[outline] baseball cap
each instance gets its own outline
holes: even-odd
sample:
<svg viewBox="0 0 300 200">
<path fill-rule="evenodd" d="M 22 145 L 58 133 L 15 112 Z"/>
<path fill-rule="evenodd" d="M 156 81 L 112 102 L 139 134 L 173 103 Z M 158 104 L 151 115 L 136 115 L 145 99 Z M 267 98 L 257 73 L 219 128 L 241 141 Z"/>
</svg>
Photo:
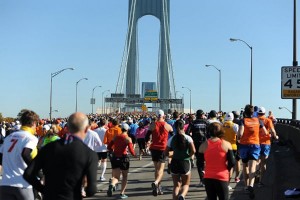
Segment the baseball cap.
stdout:
<svg viewBox="0 0 300 200">
<path fill-rule="evenodd" d="M 160 110 L 157 111 L 156 114 L 159 118 L 164 116 L 164 111 L 160 109 Z"/>
<path fill-rule="evenodd" d="M 259 107 L 258 112 L 260 114 L 265 114 L 266 111 L 264 107 Z"/>
<path fill-rule="evenodd" d="M 212 118 L 217 117 L 217 112 L 215 110 L 211 110 L 209 114 L 209 117 Z"/>
<path fill-rule="evenodd" d="M 44 129 L 47 131 L 51 130 L 50 129 L 50 126 L 48 125 L 44 125 L 43 128 Z"/>
<path fill-rule="evenodd" d="M 128 131 L 130 127 L 129 126 L 127 123 L 123 123 L 122 125 L 121 123 L 121 129 L 123 129 L 127 131 Z"/>
<path fill-rule="evenodd" d="M 196 116 L 200 116 L 204 114 L 203 110 L 200 109 L 196 111 Z"/>
<path fill-rule="evenodd" d="M 229 112 L 231 113 L 227 113 L 225 117 L 225 121 L 233 121 L 234 118 L 233 113 Z"/>
</svg>

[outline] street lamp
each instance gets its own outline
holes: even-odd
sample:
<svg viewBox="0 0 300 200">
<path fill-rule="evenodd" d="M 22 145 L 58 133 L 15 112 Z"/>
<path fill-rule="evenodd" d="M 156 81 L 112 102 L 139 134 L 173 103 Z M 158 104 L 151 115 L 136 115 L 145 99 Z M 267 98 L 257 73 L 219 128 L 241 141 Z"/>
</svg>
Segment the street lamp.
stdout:
<svg viewBox="0 0 300 200">
<path fill-rule="evenodd" d="M 93 113 L 93 106 L 95 103 L 94 94 L 94 90 L 98 87 L 102 87 L 100 86 L 95 86 L 92 91 L 92 97 L 91 101 L 92 107 L 92 115 Z"/>
<path fill-rule="evenodd" d="M 217 66 L 211 65 L 205 65 L 206 67 L 210 67 L 210 66 L 215 68 L 215 69 L 219 71 L 219 111 L 222 111 L 221 106 L 221 70 L 216 67 Z"/>
<path fill-rule="evenodd" d="M 75 111 L 77 112 L 77 93 L 78 87 L 78 83 L 83 80 L 88 80 L 88 78 L 83 78 L 79 80 L 76 82 L 76 107 Z"/>
<path fill-rule="evenodd" d="M 190 115 L 192 113 L 191 110 L 191 93 L 192 93 L 190 88 L 186 87 L 181 87 L 184 88 L 185 88 L 189 90 L 190 94 Z"/>
<path fill-rule="evenodd" d="M 51 73 L 51 78 L 50 93 L 50 113 L 49 111 L 50 118 L 50 122 L 52 118 L 52 84 L 53 80 L 52 79 L 56 76 L 62 72 L 66 70 L 74 70 L 74 68 L 65 68 L 63 69 L 53 73 Z"/>
<path fill-rule="evenodd" d="M 105 92 L 110 92 L 110 90 L 106 90 L 102 92 L 102 114 L 104 114 L 104 97 L 103 97 Z"/>
<path fill-rule="evenodd" d="M 252 74 L 253 69 L 252 65 L 253 55 L 252 57 L 253 53 L 253 47 L 248 44 L 248 43 L 243 40 L 239 39 L 230 38 L 230 40 L 231 42 L 240 41 L 247 45 L 250 49 L 251 55 L 251 59 L 250 68 L 251 66 L 250 75 L 250 105 L 252 105 L 252 76 L 253 72 Z"/>
<path fill-rule="evenodd" d="M 285 107 L 277 107 L 280 109 L 285 109 L 291 113 L 292 115 L 293 113 L 293 112 L 287 108 Z"/>
</svg>

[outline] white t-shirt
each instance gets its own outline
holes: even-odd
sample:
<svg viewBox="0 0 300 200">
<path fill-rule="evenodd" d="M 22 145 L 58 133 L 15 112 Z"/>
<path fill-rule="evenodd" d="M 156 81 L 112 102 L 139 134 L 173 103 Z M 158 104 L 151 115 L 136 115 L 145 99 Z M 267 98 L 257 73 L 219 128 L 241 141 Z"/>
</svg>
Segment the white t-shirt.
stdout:
<svg viewBox="0 0 300 200">
<path fill-rule="evenodd" d="M 88 129 L 86 136 L 84 140 L 84 143 L 91 149 L 96 152 L 99 152 L 100 147 L 102 146 L 102 142 L 99 137 L 97 133 L 94 131 L 90 129 Z"/>
<path fill-rule="evenodd" d="M 12 133 L 6 137 L 3 144 L 0 149 L 0 154 L 1 152 L 3 156 L 2 165 L 3 169 L 3 173 L 1 185 L 6 186 L 10 186 L 22 188 L 31 188 L 32 186 L 26 181 L 25 181 L 23 177 L 24 171 L 27 167 L 27 165 L 23 159 L 21 154 L 24 148 L 35 149 L 39 140 L 35 136 L 30 133 L 26 131 L 21 130 Z"/>
<path fill-rule="evenodd" d="M 105 132 L 108 130 L 103 127 L 101 127 L 96 129 L 93 131 L 97 132 L 98 135 L 101 141 L 105 140 L 104 139 Z M 99 152 L 107 152 L 107 145 L 105 144 L 101 144 L 103 145 L 99 148 Z"/>
</svg>

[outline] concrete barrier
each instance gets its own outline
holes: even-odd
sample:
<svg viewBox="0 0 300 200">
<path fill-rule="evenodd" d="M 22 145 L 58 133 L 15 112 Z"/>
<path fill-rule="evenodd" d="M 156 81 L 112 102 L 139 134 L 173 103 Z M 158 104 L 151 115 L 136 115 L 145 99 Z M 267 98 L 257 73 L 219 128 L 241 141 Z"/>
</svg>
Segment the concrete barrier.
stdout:
<svg viewBox="0 0 300 200">
<path fill-rule="evenodd" d="M 287 142 L 288 143 L 292 145 L 297 153 L 300 153 L 300 129 L 294 126 L 287 124 L 283 124 L 277 123 L 275 127 L 276 131 L 280 138 Z"/>
</svg>

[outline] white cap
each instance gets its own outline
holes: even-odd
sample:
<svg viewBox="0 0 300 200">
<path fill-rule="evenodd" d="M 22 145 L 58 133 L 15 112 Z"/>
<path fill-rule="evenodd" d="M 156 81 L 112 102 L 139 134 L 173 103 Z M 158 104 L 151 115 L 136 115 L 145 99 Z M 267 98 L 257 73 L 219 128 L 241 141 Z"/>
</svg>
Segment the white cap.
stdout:
<svg viewBox="0 0 300 200">
<path fill-rule="evenodd" d="M 233 121 L 234 118 L 233 113 L 229 112 L 231 113 L 227 113 L 225 117 L 225 121 Z"/>
<path fill-rule="evenodd" d="M 44 125 L 43 128 L 44 129 L 47 131 L 51 130 L 50 129 L 50 126 L 48 125 Z"/>
<path fill-rule="evenodd" d="M 123 129 L 127 131 L 130 129 L 129 125 L 126 123 L 122 123 L 121 125 L 121 129 Z"/>
<path fill-rule="evenodd" d="M 156 113 L 157 117 L 159 117 L 159 118 L 164 116 L 164 111 L 160 109 L 160 111 L 159 109 Z"/>
<path fill-rule="evenodd" d="M 265 114 L 266 111 L 264 107 L 259 107 L 258 112 L 260 114 Z"/>
</svg>

